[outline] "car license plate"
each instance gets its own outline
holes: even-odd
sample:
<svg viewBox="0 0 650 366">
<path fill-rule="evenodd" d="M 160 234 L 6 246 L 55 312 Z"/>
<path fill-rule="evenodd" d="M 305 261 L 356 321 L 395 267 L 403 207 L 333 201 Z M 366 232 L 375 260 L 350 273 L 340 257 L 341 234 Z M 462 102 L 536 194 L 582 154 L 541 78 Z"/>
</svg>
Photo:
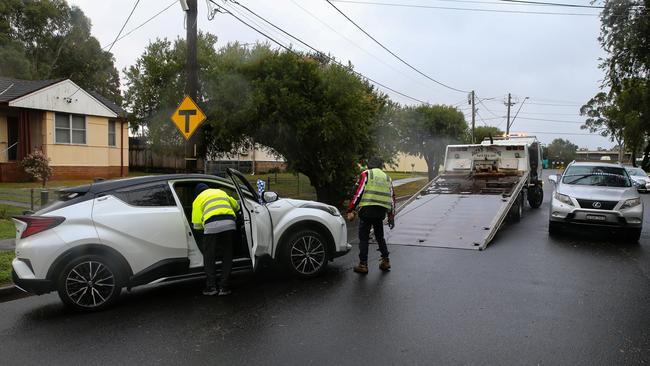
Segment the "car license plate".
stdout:
<svg viewBox="0 0 650 366">
<path fill-rule="evenodd" d="M 588 215 L 590 214 L 586 215 L 586 219 L 588 220 L 599 221 L 605 221 L 606 219 L 606 217 L 602 215 Z"/>
</svg>

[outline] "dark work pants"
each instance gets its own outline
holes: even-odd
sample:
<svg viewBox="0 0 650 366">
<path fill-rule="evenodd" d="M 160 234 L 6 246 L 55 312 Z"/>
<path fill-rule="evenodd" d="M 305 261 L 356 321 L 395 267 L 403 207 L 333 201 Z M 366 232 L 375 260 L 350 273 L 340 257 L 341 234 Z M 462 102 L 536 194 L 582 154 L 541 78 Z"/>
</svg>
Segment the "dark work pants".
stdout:
<svg viewBox="0 0 650 366">
<path fill-rule="evenodd" d="M 360 216 L 359 221 L 359 250 L 360 248 L 359 257 L 360 261 L 367 262 L 368 258 L 369 237 L 371 228 L 374 229 L 375 237 L 378 243 L 379 249 L 383 258 L 388 258 L 389 254 L 384 236 L 383 219 L 378 217 L 370 218 Z"/>
<path fill-rule="evenodd" d="M 231 273 L 233 260 L 233 246 L 235 233 L 237 232 L 234 230 L 227 231 L 215 234 L 203 234 L 203 246 L 204 268 L 207 278 L 206 286 L 209 287 L 216 286 L 216 264 L 215 266 L 217 248 L 221 249 L 222 257 L 222 269 L 219 286 L 222 288 L 227 288 L 229 283 L 229 278 Z"/>
</svg>

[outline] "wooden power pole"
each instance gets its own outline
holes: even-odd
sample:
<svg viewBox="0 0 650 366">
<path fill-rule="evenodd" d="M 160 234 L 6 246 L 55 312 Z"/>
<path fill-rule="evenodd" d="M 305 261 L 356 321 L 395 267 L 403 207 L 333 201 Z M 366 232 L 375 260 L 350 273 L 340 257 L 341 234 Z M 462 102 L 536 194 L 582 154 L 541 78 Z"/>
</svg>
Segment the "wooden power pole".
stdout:
<svg viewBox="0 0 650 366">
<path fill-rule="evenodd" d="M 511 93 L 508 93 L 508 99 L 506 104 L 507 108 L 507 115 L 506 134 L 506 138 L 508 138 L 510 130 L 510 114 L 511 106 L 513 105 L 511 101 Z"/>
<path fill-rule="evenodd" d="M 476 143 L 475 138 L 475 116 L 476 112 L 475 103 L 475 92 L 473 89 L 470 94 L 470 98 L 471 98 L 470 102 L 471 106 L 471 113 L 472 111 L 471 118 L 471 135 L 472 143 Z"/>
<path fill-rule="evenodd" d="M 197 104 L 198 88 L 198 72 L 197 49 L 197 0 L 187 0 L 188 10 L 186 11 L 187 21 L 186 27 L 187 31 L 186 36 L 186 84 L 185 93 L 193 99 Z M 197 153 L 198 145 L 202 136 L 200 127 L 186 142 L 185 151 L 185 158 L 186 164 L 185 168 L 187 173 L 192 173 L 196 172 L 197 166 Z"/>
</svg>

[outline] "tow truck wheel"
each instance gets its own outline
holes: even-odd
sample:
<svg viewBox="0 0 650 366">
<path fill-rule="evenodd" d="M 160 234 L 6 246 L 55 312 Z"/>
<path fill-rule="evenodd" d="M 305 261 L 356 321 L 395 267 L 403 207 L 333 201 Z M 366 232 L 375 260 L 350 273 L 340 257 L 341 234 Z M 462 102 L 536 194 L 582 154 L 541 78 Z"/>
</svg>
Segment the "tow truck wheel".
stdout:
<svg viewBox="0 0 650 366">
<path fill-rule="evenodd" d="M 509 221 L 513 223 L 519 222 L 521 219 L 523 215 L 523 206 L 524 204 L 523 195 L 520 193 L 513 204 L 513 205 L 510 210 L 509 215 Z"/>
<path fill-rule="evenodd" d="M 543 190 L 541 186 L 537 185 L 533 186 L 528 188 L 528 201 L 529 205 L 533 208 L 539 208 L 541 205 L 543 201 Z"/>
</svg>

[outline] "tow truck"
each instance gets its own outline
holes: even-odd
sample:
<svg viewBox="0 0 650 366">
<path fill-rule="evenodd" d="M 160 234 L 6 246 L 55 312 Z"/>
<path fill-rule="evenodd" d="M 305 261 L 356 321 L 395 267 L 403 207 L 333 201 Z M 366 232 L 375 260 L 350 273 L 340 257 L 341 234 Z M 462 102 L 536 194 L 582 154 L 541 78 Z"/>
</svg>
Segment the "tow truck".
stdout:
<svg viewBox="0 0 650 366">
<path fill-rule="evenodd" d="M 395 229 L 386 233 L 386 242 L 396 245 L 424 246 L 481 250 L 485 249 L 506 221 L 517 222 L 522 218 L 525 201 L 533 208 L 539 208 L 543 200 L 542 177 L 542 153 L 540 144 L 534 136 L 519 136 L 515 135 L 501 138 L 487 138 L 479 144 L 451 145 L 447 146 L 442 172 L 396 210 Z"/>
</svg>

